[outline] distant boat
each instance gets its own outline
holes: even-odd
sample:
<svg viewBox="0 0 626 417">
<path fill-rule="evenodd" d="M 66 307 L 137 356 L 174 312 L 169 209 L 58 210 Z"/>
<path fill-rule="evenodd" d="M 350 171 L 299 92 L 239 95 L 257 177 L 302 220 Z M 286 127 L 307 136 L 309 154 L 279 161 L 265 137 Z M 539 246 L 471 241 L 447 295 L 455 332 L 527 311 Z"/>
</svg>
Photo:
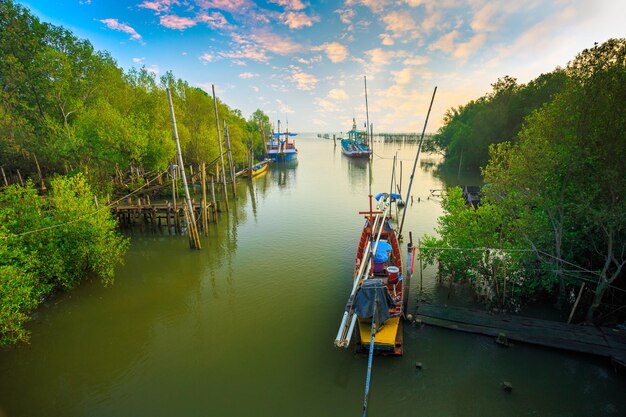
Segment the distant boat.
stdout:
<svg viewBox="0 0 626 417">
<path fill-rule="evenodd" d="M 268 168 L 269 160 L 264 160 L 253 166 L 251 173 L 249 168 L 244 169 L 241 173 L 241 175 L 247 177 L 251 178 L 255 178 L 267 172 Z"/>
<path fill-rule="evenodd" d="M 298 150 L 295 144 L 295 140 L 289 141 L 289 138 L 297 135 L 297 133 L 292 133 L 288 131 L 280 133 L 280 120 L 278 123 L 278 132 L 272 134 L 270 139 L 267 143 L 267 153 L 269 158 L 274 162 L 282 162 L 295 160 L 298 154 Z"/>
<path fill-rule="evenodd" d="M 358 324 L 358 334 L 356 338 L 357 350 L 365 351 L 369 349 L 373 327 L 375 331 L 373 346 L 374 353 L 393 355 L 403 355 L 403 340 L 402 317 L 404 305 L 403 298 L 405 281 L 402 274 L 402 261 L 399 243 L 395 231 L 390 222 L 390 206 L 400 196 L 381 193 L 375 197 L 381 199 L 382 211 L 372 211 L 372 196 L 370 195 L 370 210 L 359 214 L 365 214 L 365 221 L 357 249 L 353 285 L 335 341 L 336 347 L 348 347 L 354 331 Z M 376 322 L 374 326 L 372 320 Z"/>
<path fill-rule="evenodd" d="M 354 118 L 353 123 L 352 130 L 347 132 L 348 138 L 341 139 L 341 145 L 343 154 L 349 157 L 368 157 L 372 154 L 372 150 L 367 143 L 366 138 L 366 132 L 356 130 L 356 123 Z"/>
</svg>

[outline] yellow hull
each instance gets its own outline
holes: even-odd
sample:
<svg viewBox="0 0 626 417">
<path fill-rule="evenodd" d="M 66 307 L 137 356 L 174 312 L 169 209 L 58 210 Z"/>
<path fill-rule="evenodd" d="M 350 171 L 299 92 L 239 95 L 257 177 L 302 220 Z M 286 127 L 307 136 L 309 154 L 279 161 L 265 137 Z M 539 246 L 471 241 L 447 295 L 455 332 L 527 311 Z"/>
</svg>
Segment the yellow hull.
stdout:
<svg viewBox="0 0 626 417">
<path fill-rule="evenodd" d="M 400 329 L 400 317 L 392 317 L 387 320 L 382 328 L 376 333 L 374 341 L 375 348 L 380 349 L 386 349 L 393 350 L 396 345 L 396 342 L 398 338 L 398 332 Z M 360 318 L 358 321 L 361 345 L 365 346 L 369 346 L 371 338 L 371 322 L 362 322 Z"/>
</svg>

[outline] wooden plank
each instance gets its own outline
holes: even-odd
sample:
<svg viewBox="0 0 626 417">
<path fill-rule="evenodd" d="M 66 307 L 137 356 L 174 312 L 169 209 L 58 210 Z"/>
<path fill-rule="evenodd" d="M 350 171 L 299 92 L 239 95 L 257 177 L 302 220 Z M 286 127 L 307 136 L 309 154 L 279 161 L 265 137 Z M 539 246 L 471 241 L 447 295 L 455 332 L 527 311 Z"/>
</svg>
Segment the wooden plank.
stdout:
<svg viewBox="0 0 626 417">
<path fill-rule="evenodd" d="M 496 314 L 485 311 L 449 306 L 423 304 L 418 307 L 417 317 L 427 324 L 455 330 L 486 335 L 495 337 L 503 333 L 511 340 L 591 354 L 610 357 L 617 361 L 622 362 L 626 361 L 626 332 L 615 329 L 601 329 L 591 326 L 574 325 L 552 321 L 500 314 Z"/>
</svg>

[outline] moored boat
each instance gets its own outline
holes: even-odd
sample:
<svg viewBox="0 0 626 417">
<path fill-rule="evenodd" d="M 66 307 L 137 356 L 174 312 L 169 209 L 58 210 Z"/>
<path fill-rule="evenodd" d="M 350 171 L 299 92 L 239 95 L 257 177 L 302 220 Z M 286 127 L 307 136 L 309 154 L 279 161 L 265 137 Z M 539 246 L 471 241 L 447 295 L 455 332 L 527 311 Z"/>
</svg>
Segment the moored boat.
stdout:
<svg viewBox="0 0 626 417">
<path fill-rule="evenodd" d="M 272 134 L 269 141 L 267 143 L 267 156 L 274 162 L 283 162 L 295 160 L 298 154 L 298 150 L 296 147 L 295 140 L 289 140 L 289 138 L 297 135 L 297 133 L 292 133 L 287 130 L 284 132 L 280 132 L 280 120 L 278 123 L 278 131 Z"/>
<path fill-rule="evenodd" d="M 365 215 L 365 221 L 357 249 L 353 285 L 335 341 L 336 347 L 348 347 L 356 327 L 358 327 L 356 342 L 357 350 L 365 351 L 369 349 L 373 329 L 375 329 L 373 348 L 375 353 L 393 355 L 403 355 L 402 315 L 404 306 L 403 297 L 405 291 L 402 270 L 402 259 L 398 239 L 390 220 L 390 207 L 396 197 L 385 194 L 378 194 L 380 210 L 376 211 L 372 209 L 372 196 L 370 195 L 370 211 L 358 213 Z"/>
<path fill-rule="evenodd" d="M 367 133 L 364 131 L 358 131 L 356 128 L 356 123 L 353 117 L 353 125 L 351 130 L 347 132 L 348 137 L 341 140 L 342 153 L 347 156 L 356 158 L 363 157 L 368 157 L 373 153 L 367 142 Z"/>
<path fill-rule="evenodd" d="M 265 160 L 258 163 L 252 167 L 252 170 L 249 168 L 244 169 L 241 174 L 243 176 L 251 178 L 255 178 L 267 172 L 268 168 L 269 160 Z"/>
</svg>

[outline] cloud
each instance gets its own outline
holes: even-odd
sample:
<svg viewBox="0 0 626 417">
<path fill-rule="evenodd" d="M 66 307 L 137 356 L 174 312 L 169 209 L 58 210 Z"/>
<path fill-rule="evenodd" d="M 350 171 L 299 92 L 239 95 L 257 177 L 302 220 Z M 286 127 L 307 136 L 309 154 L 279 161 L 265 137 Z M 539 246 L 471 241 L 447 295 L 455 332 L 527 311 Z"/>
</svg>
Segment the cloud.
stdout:
<svg viewBox="0 0 626 417">
<path fill-rule="evenodd" d="M 308 16 L 306 13 L 289 11 L 285 13 L 280 14 L 280 21 L 287 26 L 292 29 L 296 29 L 304 27 L 308 27 L 312 26 L 315 22 L 319 21 L 319 18 L 315 16 Z"/>
<path fill-rule="evenodd" d="M 403 64 L 408 65 L 416 66 L 420 66 L 425 64 L 429 62 L 429 58 L 425 56 L 414 56 L 409 58 L 408 58 L 403 61 Z"/>
<path fill-rule="evenodd" d="M 307 73 L 303 72 L 299 68 L 294 66 L 290 66 L 292 73 L 289 77 L 290 80 L 295 83 L 298 90 L 310 91 L 315 88 L 319 79 L 312 74 Z"/>
<path fill-rule="evenodd" d="M 258 49 L 251 45 L 243 45 L 237 50 L 232 51 L 228 52 L 221 52 L 218 54 L 222 57 L 231 59 L 236 60 L 250 60 L 260 62 L 265 62 L 269 61 L 266 51 L 262 49 Z"/>
<path fill-rule="evenodd" d="M 310 65 L 314 63 L 317 63 L 322 61 L 322 56 L 318 55 L 314 56 L 309 59 L 301 58 L 297 58 L 296 61 L 302 64 L 306 65 Z"/>
<path fill-rule="evenodd" d="M 259 87 L 255 86 L 250 86 L 251 89 L 257 93 L 260 91 Z M 261 99 L 261 97 L 258 98 Z"/>
<path fill-rule="evenodd" d="M 389 0 L 346 0 L 345 5 L 348 6 L 362 5 L 367 7 L 375 13 L 379 13 L 383 11 L 385 7 L 389 4 Z"/>
<path fill-rule="evenodd" d="M 330 99 L 337 101 L 345 101 L 349 98 L 346 92 L 342 89 L 331 89 L 328 94 L 327 97 Z"/>
<path fill-rule="evenodd" d="M 259 74 L 247 72 L 243 73 L 241 73 L 240 72 L 239 77 L 243 79 L 248 79 L 256 77 L 260 76 L 259 75 Z"/>
<path fill-rule="evenodd" d="M 417 26 L 411 15 L 407 12 L 394 12 L 390 12 L 381 18 L 386 25 L 386 30 L 392 32 L 392 36 L 396 38 L 409 36 L 411 38 L 417 37 Z"/>
<path fill-rule="evenodd" d="M 302 46 L 294 42 L 289 38 L 272 33 L 265 29 L 252 32 L 248 37 L 239 36 L 235 36 L 236 42 L 246 43 L 252 42 L 257 44 L 271 52 L 281 55 L 288 55 L 303 50 Z"/>
<path fill-rule="evenodd" d="M 440 50 L 446 53 L 452 53 L 454 50 L 454 42 L 460 35 L 459 31 L 454 30 L 442 36 L 436 41 L 429 46 L 429 50 L 433 51 L 436 50 Z"/>
<path fill-rule="evenodd" d="M 369 58 L 367 62 L 372 73 L 378 72 L 385 66 L 390 64 L 396 58 L 402 58 L 407 55 L 405 51 L 399 50 L 392 50 L 377 48 L 365 51 L 365 55 Z"/>
<path fill-rule="evenodd" d="M 151 1 L 145 0 L 144 2 L 138 5 L 139 8 L 143 8 L 155 11 L 155 12 L 160 13 L 168 12 L 172 5 L 176 5 L 180 3 L 176 0 L 159 0 Z"/>
<path fill-rule="evenodd" d="M 150 66 L 146 68 L 146 71 L 150 73 L 157 74 L 161 71 L 160 70 L 158 66 L 153 64 L 153 65 Z"/>
<path fill-rule="evenodd" d="M 134 57 L 136 58 L 132 58 L 132 62 L 140 64 L 143 64 L 145 60 L 145 58 L 141 57 L 142 58 Z"/>
<path fill-rule="evenodd" d="M 110 18 L 106 19 L 100 20 L 100 22 L 104 23 L 107 27 L 113 30 L 120 31 L 131 35 L 130 39 L 134 40 L 141 41 L 142 39 L 141 35 L 137 33 L 135 29 L 128 25 L 120 22 L 117 19 Z"/>
<path fill-rule="evenodd" d="M 284 103 L 280 99 L 276 99 L 276 101 L 278 105 L 278 110 L 279 114 L 287 114 L 294 113 L 294 110 Z"/>
<path fill-rule="evenodd" d="M 205 23 L 210 27 L 214 29 L 219 29 L 234 30 L 236 26 L 230 25 L 228 21 L 222 13 L 216 11 L 209 13 L 201 13 L 197 15 L 197 20 L 201 22 Z"/>
<path fill-rule="evenodd" d="M 287 10 L 303 10 L 305 7 L 304 3 L 300 0 L 270 0 L 271 3 L 274 3 L 284 7 Z"/>
<path fill-rule="evenodd" d="M 216 57 L 212 54 L 206 53 L 202 55 L 199 58 L 204 64 L 209 63 L 215 61 Z"/>
<path fill-rule="evenodd" d="M 347 48 L 343 45 L 337 42 L 328 42 L 330 43 L 325 43 L 316 47 L 310 48 L 314 51 L 324 51 L 331 62 L 335 63 L 343 61 L 348 57 L 348 52 Z"/>
<path fill-rule="evenodd" d="M 339 14 L 340 21 L 345 24 L 349 25 L 352 24 L 354 16 L 355 16 L 355 11 L 352 9 L 338 9 L 334 11 L 336 12 L 335 13 Z"/>
<path fill-rule="evenodd" d="M 247 12 L 252 8 L 253 4 L 248 0 L 194 0 L 197 6 L 204 10 L 211 9 L 217 9 L 235 13 L 245 14 Z"/>
<path fill-rule="evenodd" d="M 460 59 L 466 59 L 484 44 L 486 40 L 486 35 L 483 33 L 479 33 L 474 36 L 466 42 L 458 44 L 453 53 L 453 57 Z"/>
<path fill-rule="evenodd" d="M 381 39 L 381 43 L 386 46 L 389 46 L 394 45 L 394 41 L 391 35 L 384 33 L 385 34 L 380 34 L 379 37 Z"/>
<path fill-rule="evenodd" d="M 176 16 L 177 15 L 165 15 L 160 17 L 160 23 L 161 25 L 170 29 L 183 30 L 196 25 L 198 23 L 194 20 L 189 18 Z"/>
</svg>

